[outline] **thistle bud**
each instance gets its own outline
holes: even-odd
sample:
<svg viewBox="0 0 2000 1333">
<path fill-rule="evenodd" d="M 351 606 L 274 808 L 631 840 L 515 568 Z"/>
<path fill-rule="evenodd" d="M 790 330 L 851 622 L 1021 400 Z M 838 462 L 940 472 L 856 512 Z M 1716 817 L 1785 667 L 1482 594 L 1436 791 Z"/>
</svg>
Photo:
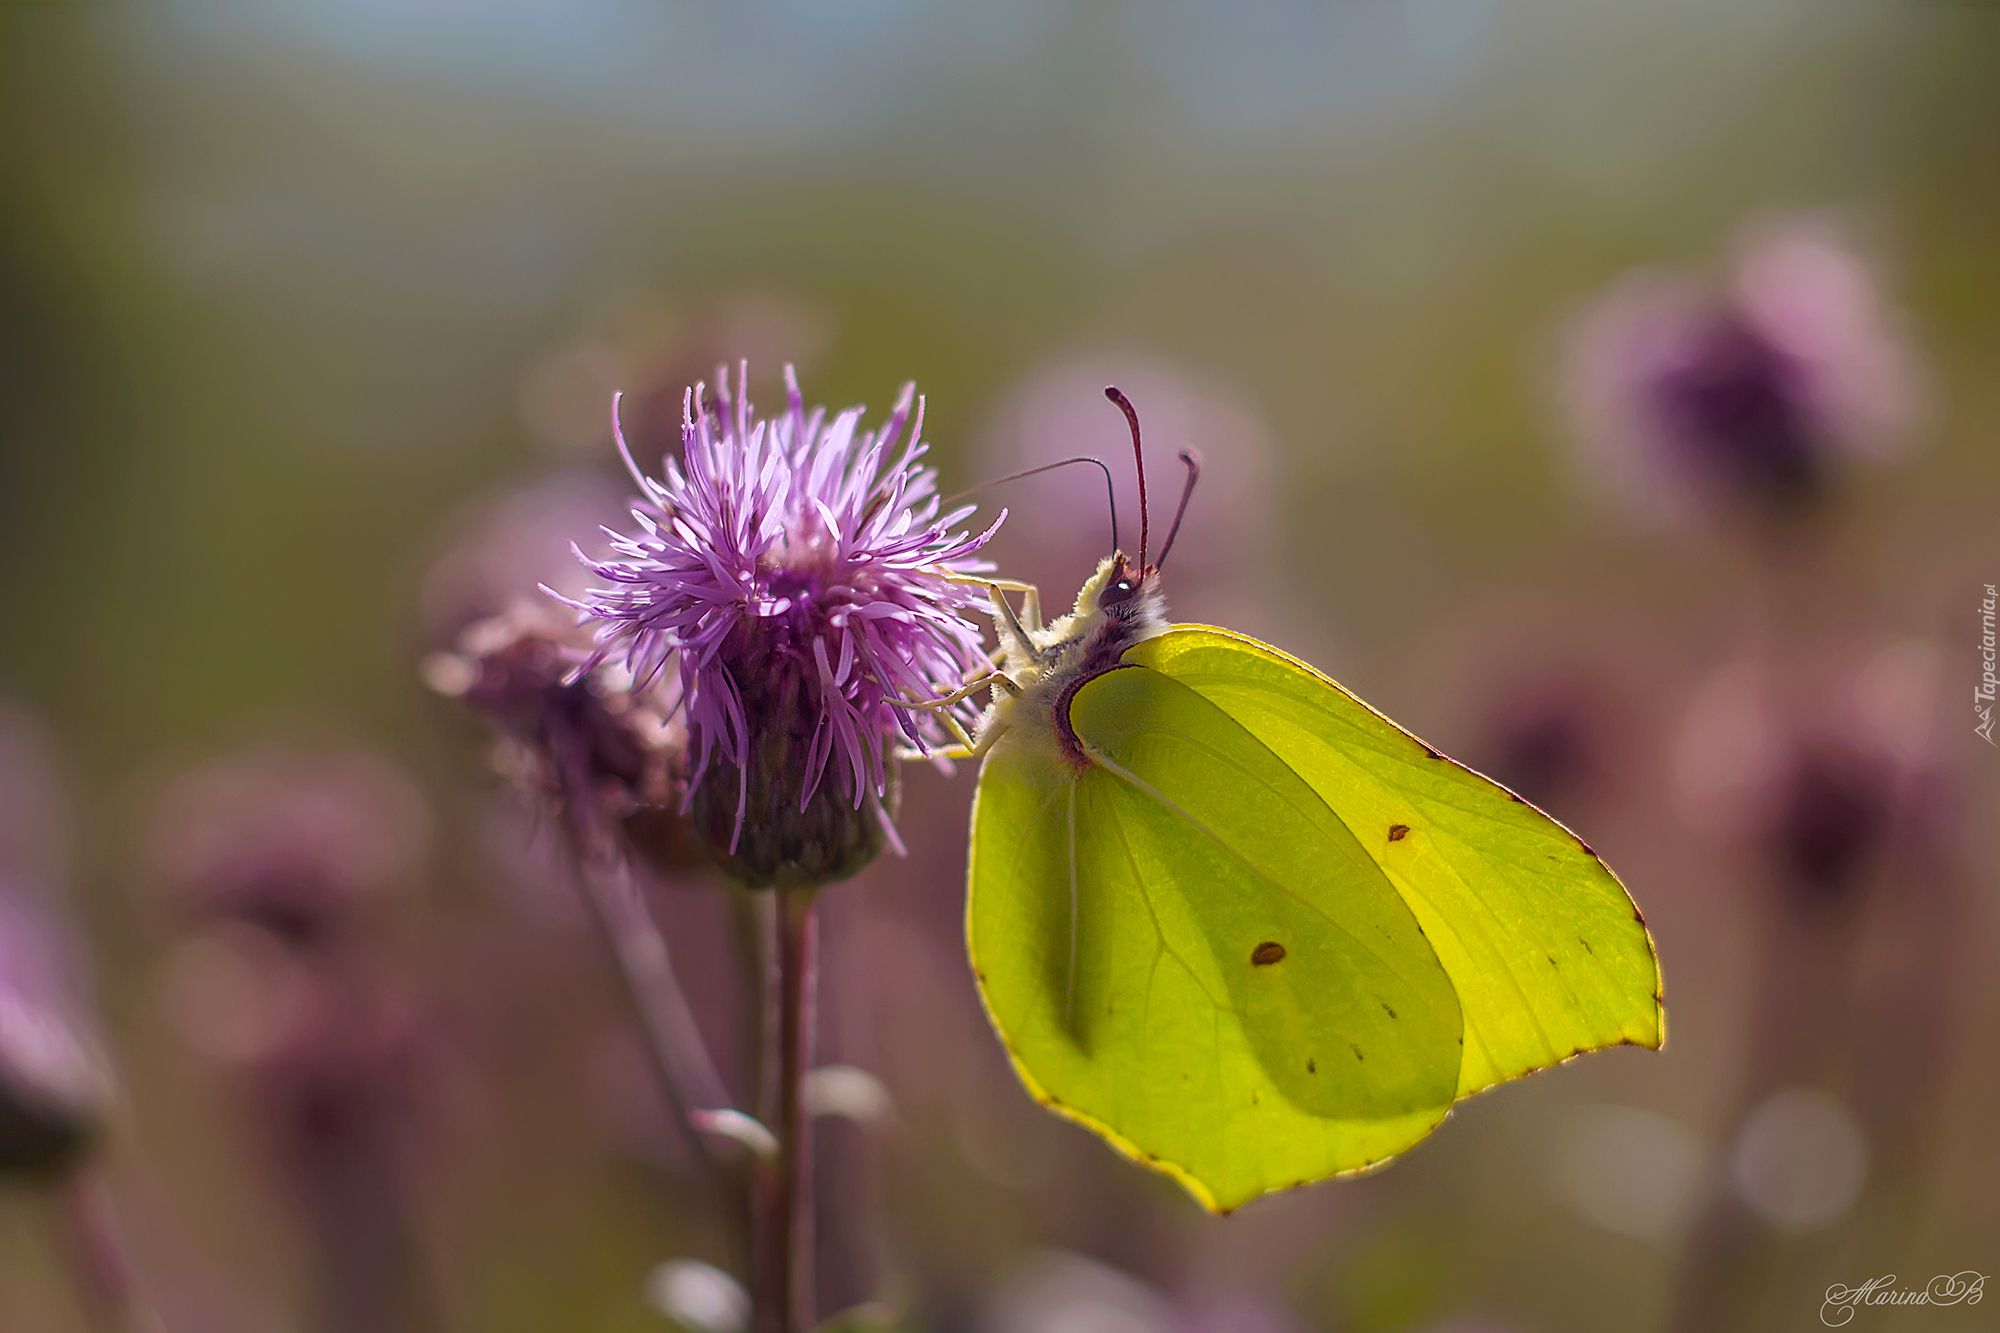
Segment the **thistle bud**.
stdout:
<svg viewBox="0 0 2000 1333">
<path fill-rule="evenodd" d="M 694 829 L 706 854 L 729 875 L 750 886 L 803 887 L 849 879 L 879 854 L 884 844 L 885 817 L 892 813 L 899 789 L 895 758 L 879 751 L 867 757 L 883 774 L 884 790 L 869 789 L 860 808 L 832 783 L 808 783 L 818 707 L 809 683 L 781 652 L 747 664 L 742 703 L 746 719 L 755 719 L 743 765 L 725 753 L 716 756 L 692 797 Z M 738 836 L 738 828 L 754 831 L 754 836 Z"/>
<path fill-rule="evenodd" d="M 700 861 L 682 805 L 679 777 L 686 740 L 685 727 L 670 718 L 673 698 L 659 699 L 660 691 L 634 691 L 624 670 L 608 663 L 578 676 L 575 633 L 547 608 L 523 603 L 504 614 L 471 626 L 461 637 L 457 653 L 432 655 L 423 666 L 427 681 L 441 693 L 458 698 L 488 719 L 499 734 L 494 767 L 533 798 L 564 799 L 569 783 L 581 786 L 619 822 L 630 845 L 663 871 L 681 870 Z"/>
<path fill-rule="evenodd" d="M 592 638 L 559 608 L 534 594 L 537 581 L 567 593 L 581 593 L 589 575 L 569 554 L 574 539 L 599 531 L 584 547 L 604 553 L 601 525 L 621 513 L 618 488 L 593 473 L 558 473 L 492 501 L 434 565 L 425 582 L 425 601 L 436 639 L 452 646 L 425 659 L 422 675 L 436 692 L 461 700 L 493 725 L 498 737 L 492 753 L 495 768 L 535 803 L 575 796 L 599 805 L 621 824 L 629 845 L 666 873 L 684 870 L 701 861 L 682 807 L 679 774 L 686 729 L 672 718 L 676 700 L 668 689 L 632 690 L 629 675 L 611 662 L 579 675 Z M 586 790 L 566 793 L 564 784 L 577 784 Z"/>
</svg>

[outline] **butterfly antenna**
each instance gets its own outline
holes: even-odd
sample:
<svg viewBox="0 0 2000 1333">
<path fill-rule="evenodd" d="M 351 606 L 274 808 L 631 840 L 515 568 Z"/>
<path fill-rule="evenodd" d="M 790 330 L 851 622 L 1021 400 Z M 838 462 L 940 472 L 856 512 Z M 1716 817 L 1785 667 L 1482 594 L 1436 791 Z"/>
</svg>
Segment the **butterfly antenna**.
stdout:
<svg viewBox="0 0 2000 1333">
<path fill-rule="evenodd" d="M 1137 470 L 1141 513 L 1141 541 L 1139 565 L 1143 570 L 1146 566 L 1149 518 L 1146 491 L 1146 485 L 1139 423 L 1136 412 L 1128 398 L 1114 386 L 1106 386 L 1105 396 L 1120 408 L 1127 419 L 1131 432 Z"/>
<path fill-rule="evenodd" d="M 1181 450 L 1178 455 L 1181 462 L 1187 467 L 1188 473 L 1174 519 L 1162 548 L 1156 567 L 1162 569 L 1174 544 L 1193 491 L 1201 473 L 1201 461 L 1198 453 L 1192 450 Z"/>
<path fill-rule="evenodd" d="M 1092 456 L 1077 456 L 1042 465 L 983 482 L 944 498 L 940 503 L 946 505 L 986 489 L 1070 465 L 1085 463 L 1095 466 L 1103 472 L 1107 487 L 1107 499 L 1111 525 L 1112 549 L 1116 551 L 1118 544 L 1118 533 L 1115 504 L 1115 491 L 1110 470 L 1103 461 Z"/>
</svg>

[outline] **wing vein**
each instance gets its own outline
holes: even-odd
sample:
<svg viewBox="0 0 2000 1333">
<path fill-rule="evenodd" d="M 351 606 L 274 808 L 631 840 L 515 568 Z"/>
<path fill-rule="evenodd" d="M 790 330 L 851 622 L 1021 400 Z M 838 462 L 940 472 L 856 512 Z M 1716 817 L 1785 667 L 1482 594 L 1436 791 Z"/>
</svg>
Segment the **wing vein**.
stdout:
<svg viewBox="0 0 2000 1333">
<path fill-rule="evenodd" d="M 1284 884 L 1271 878 L 1209 826 L 1162 793 L 1085 742 L 1085 752 L 1095 763 L 1182 818 L 1268 887 L 1300 904 L 1352 941 L 1359 950 L 1374 958 L 1389 972 L 1419 995 L 1425 988 L 1368 941 L 1357 935 L 1318 904 Z M 1261 785 L 1268 786 L 1253 773 L 1218 754 L 1221 760 Z M 1400 903 L 1402 894 L 1383 875 L 1384 884 Z"/>
<path fill-rule="evenodd" d="M 1074 1012 L 1077 968 L 1079 923 L 1076 830 L 1076 799 L 1077 783 L 1072 779 L 1068 784 L 1067 841 L 1067 856 L 1070 905 L 1068 963 L 1065 1008 L 1065 1023 L 1074 1031 Z"/>
<path fill-rule="evenodd" d="M 1122 824 L 1114 807 L 1108 822 L 1116 834 L 1132 873 L 1132 879 L 1139 887 L 1141 900 L 1147 911 L 1162 950 L 1173 957 L 1215 1009 L 1234 1014 L 1235 1010 L 1220 1000 L 1210 991 L 1193 965 L 1170 941 L 1163 926 Z"/>
<path fill-rule="evenodd" d="M 1230 647 L 1282 668 L 1315 687 L 1313 698 L 1249 673 L 1167 670 L 1259 737 L 1278 727 L 1268 745 L 1276 751 L 1307 743 L 1338 768 L 1344 780 L 1378 784 L 1427 812 L 1466 821 L 1499 836 L 1499 845 L 1478 848 L 1436 822 L 1432 832 L 1442 856 L 1432 868 L 1448 879 L 1458 900 L 1475 909 L 1468 916 L 1444 911 L 1436 896 L 1400 876 L 1365 837 L 1359 841 L 1409 902 L 1428 904 L 1439 926 L 1474 965 L 1512 992 L 1512 1012 L 1525 1022 L 1511 1037 L 1487 1031 L 1488 1024 L 1472 1010 L 1463 1015 L 1469 1034 L 1477 1036 L 1497 1070 L 1544 1067 L 1571 1049 L 1579 1030 L 1595 1042 L 1605 1034 L 1601 1014 L 1623 1011 L 1629 988 L 1599 967 L 1566 968 L 1551 978 L 1538 968 L 1547 942 L 1491 908 L 1479 882 L 1525 880 L 1539 891 L 1571 894 L 1579 911 L 1620 911 L 1620 927 L 1632 900 L 1622 884 L 1565 826 L 1478 771 L 1435 754 L 1412 733 L 1380 714 L 1345 688 L 1284 654 L 1225 632 L 1205 631 Z M 1544 852 L 1558 853 L 1558 868 L 1545 864 Z M 1529 1052 L 1503 1050 L 1518 1043 L 1531 1046 Z M 1567 1034 L 1559 1041 L 1551 1025 Z"/>
<path fill-rule="evenodd" d="M 1312 733 L 1336 753 L 1364 750 L 1397 763 L 1398 767 L 1417 775 L 1436 763 L 1421 740 L 1343 691 L 1342 697 L 1394 729 L 1395 739 L 1384 745 L 1368 732 L 1325 707 L 1314 710 L 1347 737 L 1347 745 L 1336 745 L 1316 731 Z M 1427 784 L 1421 798 L 1455 811 L 1564 848 L 1574 845 L 1562 824 L 1538 810 L 1542 819 L 1562 832 L 1548 832 L 1531 821 L 1497 818 L 1495 812 L 1464 804 Z M 1253 693 L 1296 707 L 1298 698 L 1261 681 L 1209 673 L 1189 673 L 1172 677 L 1185 683 L 1200 681 L 1218 682 L 1234 692 Z M 1494 793 L 1507 794 L 1507 789 L 1486 775 L 1444 755 L 1444 762 L 1485 785 L 1471 789 L 1490 799 Z M 1288 717 L 1288 709 L 1266 703 L 1265 708 L 1280 718 Z M 1510 798 L 1507 803 L 1510 811 L 1515 804 Z"/>
</svg>

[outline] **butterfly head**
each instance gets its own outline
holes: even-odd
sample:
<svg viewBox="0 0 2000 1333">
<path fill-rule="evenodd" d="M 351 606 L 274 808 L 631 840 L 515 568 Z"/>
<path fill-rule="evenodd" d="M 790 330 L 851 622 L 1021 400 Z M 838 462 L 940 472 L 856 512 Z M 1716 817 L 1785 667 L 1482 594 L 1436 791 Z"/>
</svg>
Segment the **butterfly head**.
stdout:
<svg viewBox="0 0 2000 1333">
<path fill-rule="evenodd" d="M 1133 561 L 1117 545 L 1115 511 L 1113 517 L 1113 549 L 1079 591 L 1073 613 L 1036 633 L 1036 671 L 1093 672 L 1115 663 L 1126 647 L 1165 631 L 1168 624 L 1160 570 L 1172 546 L 1199 471 L 1198 457 L 1186 449 L 1179 454 L 1189 474 L 1175 519 L 1156 561 L 1148 559 L 1149 517 L 1146 504 L 1144 463 L 1136 411 L 1120 390 L 1107 387 L 1106 396 L 1121 409 L 1130 424 L 1139 483 L 1141 522 L 1139 557 Z"/>
<path fill-rule="evenodd" d="M 1075 609 L 1078 620 L 1087 623 L 1101 619 L 1135 629 L 1163 627 L 1166 621 L 1163 581 L 1156 566 L 1137 564 L 1119 551 L 1101 561 L 1097 570 L 1079 592 Z"/>
</svg>

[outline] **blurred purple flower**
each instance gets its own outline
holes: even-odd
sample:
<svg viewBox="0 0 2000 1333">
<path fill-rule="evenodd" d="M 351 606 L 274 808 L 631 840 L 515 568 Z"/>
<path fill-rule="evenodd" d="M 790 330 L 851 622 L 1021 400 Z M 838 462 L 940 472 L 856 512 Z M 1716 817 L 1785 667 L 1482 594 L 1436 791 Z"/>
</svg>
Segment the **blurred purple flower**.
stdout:
<svg viewBox="0 0 2000 1333">
<path fill-rule="evenodd" d="M 1302 626 L 1285 588 L 1285 562 L 1280 558 L 1273 450 L 1269 429 L 1244 397 L 1194 371 L 1142 351 L 1111 348 L 1068 351 L 1039 366 L 1009 392 L 985 430 L 977 479 L 1004 476 L 1076 455 L 1096 456 L 1117 475 L 1125 541 L 1135 542 L 1137 513 L 1132 453 L 1127 423 L 1104 399 L 1104 385 L 1118 384 L 1141 412 L 1157 531 L 1172 513 L 1184 477 L 1175 455 L 1186 448 L 1202 456 L 1203 475 L 1174 548 L 1171 587 L 1175 611 L 1191 620 L 1210 619 L 1265 638 L 1291 636 L 1283 645 L 1297 652 Z M 1008 483 L 1004 492 L 1014 512 L 991 552 L 1010 574 L 1040 584 L 1050 614 L 1067 608 L 1070 596 L 1111 547 L 1105 489 L 1094 468 L 1069 467 Z"/>
<path fill-rule="evenodd" d="M 637 437 L 646 438 L 652 429 L 674 429 L 685 387 L 723 359 L 743 357 L 754 365 L 809 367 L 830 344 L 835 322 L 830 313 L 782 292 L 743 290 L 691 307 L 679 307 L 643 293 L 622 299 L 585 317 L 582 336 L 529 369 L 520 389 L 520 418 L 530 437 L 556 452 L 575 455 L 609 453 L 612 441 L 602 404 L 614 391 L 624 391 L 622 418 Z"/>
<path fill-rule="evenodd" d="M 67 1178 L 86 1161 L 112 1111 L 117 1088 L 90 1005 L 83 949 L 59 904 L 68 815 L 51 740 L 38 720 L 0 698 L 0 1177 L 49 1183 Z"/>
<path fill-rule="evenodd" d="M 584 594 L 592 573 L 572 555 L 579 533 L 599 532 L 585 549 L 595 557 L 611 554 L 603 526 L 624 513 L 626 490 L 593 472 L 570 468 L 480 503 L 425 576 L 422 600 L 436 640 L 451 647 L 425 657 L 420 670 L 427 685 L 481 713 L 497 730 L 492 766 L 539 809 L 568 795 L 605 808 L 649 861 L 672 871 L 700 863 L 681 806 L 679 780 L 686 728 L 673 721 L 678 695 L 673 688 L 636 691 L 621 663 L 606 663 L 578 677 L 577 669 L 593 648 L 590 630 L 534 589 L 550 586 L 568 598 Z M 524 877 L 546 889 L 548 875 L 537 872 Z"/>
<path fill-rule="evenodd" d="M 61 1180 L 85 1160 L 111 1113 L 115 1092 L 114 1077 L 96 1036 L 93 1018 L 80 996 L 72 941 L 57 919 L 0 877 L 0 1176 L 41 1181 Z"/>
<path fill-rule="evenodd" d="M 689 802 L 713 854 L 735 859 L 754 813 L 762 847 L 729 868 L 755 883 L 818 875 L 836 861 L 851 874 L 860 825 L 839 813 L 822 787 L 829 765 L 839 773 L 839 799 L 854 811 L 887 795 L 893 742 L 926 747 L 944 736 L 934 719 L 892 705 L 897 695 L 923 698 L 947 691 L 985 668 L 980 631 L 960 613 L 984 597 L 977 588 L 944 576 L 989 568 L 974 556 L 990 537 L 953 531 L 974 507 L 941 514 L 933 470 L 920 468 L 922 405 L 901 453 L 892 454 L 909 420 L 914 388 L 908 385 L 881 431 L 861 432 L 859 407 L 826 421 L 823 408 L 808 412 L 788 370 L 789 410 L 771 421 L 754 418 L 740 369 L 734 394 L 724 372 L 713 401 L 697 386 L 684 397 L 682 458 L 666 461 L 663 482 L 647 478 L 624 452 L 643 495 L 632 513 L 641 531 L 613 540 L 614 559 L 584 562 L 608 584 L 566 601 L 595 624 L 596 647 L 586 666 L 621 660 L 642 690 L 676 661 L 690 739 Z"/>
<path fill-rule="evenodd" d="M 1495 700 L 1486 722 L 1487 733 L 1479 750 L 1481 770 L 1541 807 L 1562 814 L 1563 807 L 1589 790 L 1601 778 L 1603 714 L 1607 711 L 1593 680 L 1581 674 L 1551 673 L 1516 687 Z"/>
<path fill-rule="evenodd" d="M 1915 357 L 1897 330 L 1869 268 L 1828 220 L 1807 218 L 1751 229 L 1739 245 L 1728 281 L 1720 291 L 1652 270 L 1627 274 L 1576 322 L 1563 387 L 1586 457 L 1606 482 L 1661 518 L 1685 519 L 1710 510 L 1776 522 L 1809 509 L 1824 496 L 1844 461 L 1886 459 L 1908 444 L 1924 398 Z"/>
<path fill-rule="evenodd" d="M 428 835 L 428 813 L 421 793 L 394 767 L 367 752 L 271 749 L 232 756 L 178 777 L 161 795 L 153 827 L 152 860 L 168 884 L 204 918 L 237 918 L 272 932 L 295 947 L 309 947 L 346 922 L 358 907 L 405 881 L 421 854 Z"/>
<path fill-rule="evenodd" d="M 419 597 L 431 645 L 455 645 L 470 627 L 498 616 L 521 615 L 528 606 L 563 637 L 587 648 L 589 639 L 534 590 L 545 583 L 566 596 L 580 596 L 591 579 L 570 553 L 580 534 L 595 534 L 601 525 L 618 521 L 625 511 L 625 487 L 595 469 L 569 468 L 476 500 L 450 523 L 449 540 L 423 578 Z M 595 557 L 609 554 L 609 543 L 600 536 L 583 544 Z"/>
<path fill-rule="evenodd" d="M 1816 645 L 1807 662 L 1780 677 L 1765 664 L 1750 659 L 1718 670 L 1691 701 L 1674 746 L 1675 794 L 1684 819 L 1700 831 L 1757 846 L 1776 885 L 1802 905 L 1851 903 L 1877 871 L 1896 830 L 1911 819 L 1926 790 L 1924 778 L 1939 762 L 1937 715 L 1942 694 L 1944 655 L 1936 644 L 1915 640 L 1863 646 Z"/>
<path fill-rule="evenodd" d="M 462 634 L 455 653 L 434 654 L 424 662 L 424 676 L 436 691 L 462 700 L 492 722 L 502 738 L 494 766 L 533 796 L 562 797 L 565 782 L 574 776 L 609 803 L 610 811 L 624 819 L 639 810 L 674 805 L 676 771 L 685 743 L 684 728 L 671 719 L 677 694 L 673 688 L 636 691 L 620 663 L 603 663 L 579 675 L 578 665 L 589 653 L 590 641 L 554 607 L 518 604 L 508 612 L 473 625 Z"/>
<path fill-rule="evenodd" d="M 1887 846 L 1896 810 L 1896 775 L 1876 754 L 1855 746 L 1814 737 L 1797 748 L 1779 796 L 1778 815 L 1766 835 L 1767 852 L 1784 887 L 1810 903 L 1839 903 L 1849 898 L 1865 881 Z"/>
<path fill-rule="evenodd" d="M 229 756 L 176 778 L 160 796 L 150 843 L 156 870 L 189 911 L 195 929 L 177 947 L 162 980 L 164 1009 L 189 1045 L 230 1071 L 248 1128 L 262 1139 L 312 1240 L 321 1328 L 389 1333 L 438 1326 L 421 1241 L 420 1171 L 431 1123 L 428 1089 L 440 1055 L 427 1004 L 378 912 L 385 896 L 415 879 L 429 829 L 424 797 L 403 773 L 367 751 L 274 748 Z"/>
</svg>

